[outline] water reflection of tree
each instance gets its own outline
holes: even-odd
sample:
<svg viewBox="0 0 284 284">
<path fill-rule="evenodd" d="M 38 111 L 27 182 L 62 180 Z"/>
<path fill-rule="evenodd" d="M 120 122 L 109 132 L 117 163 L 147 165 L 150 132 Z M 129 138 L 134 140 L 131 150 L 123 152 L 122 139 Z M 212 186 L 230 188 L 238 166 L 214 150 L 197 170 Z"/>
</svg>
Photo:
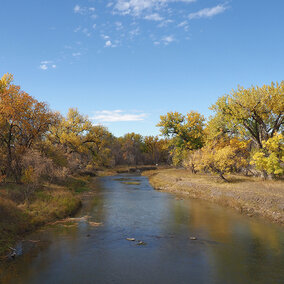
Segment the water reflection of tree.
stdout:
<svg viewBox="0 0 284 284">
<path fill-rule="evenodd" d="M 217 278 L 227 282 L 230 278 L 231 283 L 244 283 L 249 280 L 253 282 L 262 283 L 270 283 L 274 276 L 284 278 L 283 266 L 284 260 L 284 233 L 282 229 L 275 225 L 266 224 L 247 217 L 232 213 L 229 210 L 200 205 L 198 202 L 191 202 L 189 209 L 189 229 L 201 230 L 207 234 L 210 239 L 221 243 L 221 245 L 208 245 L 209 259 L 213 269 L 212 272 L 216 273 Z"/>
</svg>

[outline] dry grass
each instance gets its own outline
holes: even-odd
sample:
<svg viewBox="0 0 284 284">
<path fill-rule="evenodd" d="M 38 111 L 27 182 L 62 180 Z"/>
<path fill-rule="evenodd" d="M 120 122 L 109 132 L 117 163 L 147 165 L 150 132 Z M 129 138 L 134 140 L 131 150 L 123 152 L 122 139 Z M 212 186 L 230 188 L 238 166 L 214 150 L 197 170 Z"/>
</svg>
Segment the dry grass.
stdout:
<svg viewBox="0 0 284 284">
<path fill-rule="evenodd" d="M 198 198 L 214 202 L 224 206 L 227 206 L 235 209 L 250 216 L 255 215 L 266 217 L 275 222 L 284 224 L 284 180 L 272 181 L 264 181 L 258 178 L 233 175 L 228 176 L 229 183 L 222 182 L 218 177 L 212 175 L 192 174 L 189 171 L 181 169 L 166 169 L 162 170 L 144 172 L 143 174 L 149 177 L 150 182 L 155 189 L 187 195 L 191 198 Z"/>
<path fill-rule="evenodd" d="M 31 231 L 40 226 L 52 221 L 68 217 L 77 211 L 81 204 L 80 198 L 82 193 L 89 189 L 92 185 L 89 178 L 81 177 L 70 177 L 64 186 L 56 185 L 46 185 L 39 189 L 37 189 L 29 199 L 24 200 L 22 193 L 24 189 L 22 185 L 2 185 L 0 189 L 0 256 L 6 252 L 7 248 L 11 247 L 18 238 L 25 233 Z"/>
</svg>

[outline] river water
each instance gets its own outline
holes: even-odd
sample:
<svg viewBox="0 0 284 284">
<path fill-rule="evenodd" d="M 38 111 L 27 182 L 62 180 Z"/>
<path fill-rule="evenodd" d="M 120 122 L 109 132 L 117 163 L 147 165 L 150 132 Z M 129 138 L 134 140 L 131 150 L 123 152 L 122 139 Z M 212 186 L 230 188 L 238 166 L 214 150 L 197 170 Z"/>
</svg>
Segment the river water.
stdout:
<svg viewBox="0 0 284 284">
<path fill-rule="evenodd" d="M 76 284 L 93 283 L 164 283 L 187 283 L 249 283 L 284 283 L 284 227 L 254 218 L 243 216 L 231 210 L 206 202 L 178 198 L 173 195 L 156 191 L 150 186 L 146 177 L 130 175 L 120 175 L 113 177 L 104 177 L 96 180 L 95 193 L 86 195 L 83 207 L 74 222 L 67 224 L 61 223 L 47 227 L 26 237 L 24 241 L 17 245 L 18 257 L 5 263 L 0 263 L 0 283 L 32 284 L 45 283 L 72 283 Z M 135 241 L 126 240 L 133 237 Z"/>
</svg>

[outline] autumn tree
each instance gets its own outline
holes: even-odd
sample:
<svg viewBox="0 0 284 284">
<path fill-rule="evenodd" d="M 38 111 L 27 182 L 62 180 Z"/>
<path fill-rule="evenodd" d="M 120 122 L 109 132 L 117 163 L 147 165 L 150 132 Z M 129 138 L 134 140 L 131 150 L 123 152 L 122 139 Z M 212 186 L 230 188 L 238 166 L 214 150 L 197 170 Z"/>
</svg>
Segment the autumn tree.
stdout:
<svg viewBox="0 0 284 284">
<path fill-rule="evenodd" d="M 224 175 L 226 174 L 235 172 L 247 166 L 248 164 L 248 153 L 247 149 L 248 145 L 247 142 L 240 141 L 236 138 L 230 139 L 226 139 L 222 138 L 218 141 L 216 140 L 209 143 L 204 147 L 201 150 L 198 156 L 195 157 L 195 162 L 197 165 L 195 168 L 202 171 L 208 171 L 212 173 L 218 174 L 222 180 L 227 181 Z"/>
<path fill-rule="evenodd" d="M 71 108 L 68 112 L 66 118 L 62 117 L 59 124 L 55 127 L 51 128 L 48 138 L 52 144 L 62 145 L 65 152 L 70 163 L 74 163 L 74 170 L 84 168 L 88 166 L 90 167 L 95 166 L 108 166 L 112 164 L 111 144 L 113 137 L 109 131 L 104 126 L 94 126 L 88 118 L 87 116 L 80 114 L 78 110 Z"/>
<path fill-rule="evenodd" d="M 199 149 L 204 145 L 204 122 L 205 120 L 203 116 L 197 112 L 192 111 L 186 115 L 176 112 L 170 112 L 160 117 L 160 121 L 157 125 L 160 129 L 162 135 L 166 137 L 171 139 L 171 153 L 173 157 L 173 161 L 176 165 L 180 164 L 185 154 L 184 151 Z"/>
<path fill-rule="evenodd" d="M 167 162 L 168 154 L 168 142 L 163 139 L 159 139 L 159 137 L 157 136 L 145 136 L 144 139 L 144 148 L 143 152 L 146 153 L 147 158 L 146 160 L 150 161 L 151 164 L 156 164 L 162 162 Z"/>
<path fill-rule="evenodd" d="M 264 85 L 261 87 L 253 87 L 246 89 L 239 86 L 237 90 L 233 90 L 230 95 L 226 95 L 218 99 L 215 105 L 210 108 L 215 111 L 217 117 L 221 118 L 219 122 L 223 121 L 223 125 L 227 128 L 227 131 L 232 130 L 237 131 L 239 136 L 247 140 L 252 138 L 258 148 L 263 149 L 263 142 L 273 137 L 276 132 L 283 132 L 284 128 L 284 80 L 280 83 L 273 83 L 270 85 Z"/>
<path fill-rule="evenodd" d="M 114 141 L 114 138 L 112 134 L 105 127 L 101 126 L 92 126 L 87 134 L 83 143 L 87 148 L 90 152 L 92 156 L 92 161 L 94 165 L 99 166 L 103 166 L 107 167 L 114 166 L 115 162 L 114 159 L 114 155 L 112 151 L 112 145 Z"/>
<path fill-rule="evenodd" d="M 128 133 L 123 136 L 119 140 L 121 144 L 121 150 L 124 161 L 128 164 L 137 165 L 142 162 L 143 139 L 143 137 L 139 134 L 133 133 L 132 131 L 132 133 Z"/>
<path fill-rule="evenodd" d="M 188 151 L 184 154 L 183 162 L 183 166 L 188 169 L 190 169 L 193 174 L 196 174 L 198 169 L 199 163 L 200 165 L 202 154 L 202 152 L 199 148 L 198 150 L 194 150 Z"/>
<path fill-rule="evenodd" d="M 255 166 L 257 170 L 261 171 L 264 178 L 270 177 L 281 176 L 284 174 L 284 136 L 279 133 L 275 133 L 275 135 L 267 140 L 262 142 L 263 148 L 258 150 L 254 153 L 252 157 L 251 164 Z"/>
<path fill-rule="evenodd" d="M 27 149 L 31 148 L 33 144 L 41 139 L 56 120 L 56 115 L 48 108 L 47 104 L 38 101 L 25 92 L 21 90 L 19 86 L 12 84 L 12 75 L 4 75 L 1 80 L 0 87 L 0 143 L 2 147 L 2 154 L 5 161 L 3 168 L 2 168 L 6 175 L 14 178 L 19 181 L 21 174 L 20 157 L 24 154 Z"/>
</svg>

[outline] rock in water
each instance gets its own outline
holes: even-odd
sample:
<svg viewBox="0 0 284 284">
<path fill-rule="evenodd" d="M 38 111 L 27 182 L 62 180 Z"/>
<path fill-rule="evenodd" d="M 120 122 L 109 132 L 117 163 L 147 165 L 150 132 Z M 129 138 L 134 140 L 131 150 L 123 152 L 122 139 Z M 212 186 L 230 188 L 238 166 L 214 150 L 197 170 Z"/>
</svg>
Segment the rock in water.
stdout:
<svg viewBox="0 0 284 284">
<path fill-rule="evenodd" d="M 135 238 L 126 238 L 126 240 L 131 241 L 135 241 Z"/>
</svg>

